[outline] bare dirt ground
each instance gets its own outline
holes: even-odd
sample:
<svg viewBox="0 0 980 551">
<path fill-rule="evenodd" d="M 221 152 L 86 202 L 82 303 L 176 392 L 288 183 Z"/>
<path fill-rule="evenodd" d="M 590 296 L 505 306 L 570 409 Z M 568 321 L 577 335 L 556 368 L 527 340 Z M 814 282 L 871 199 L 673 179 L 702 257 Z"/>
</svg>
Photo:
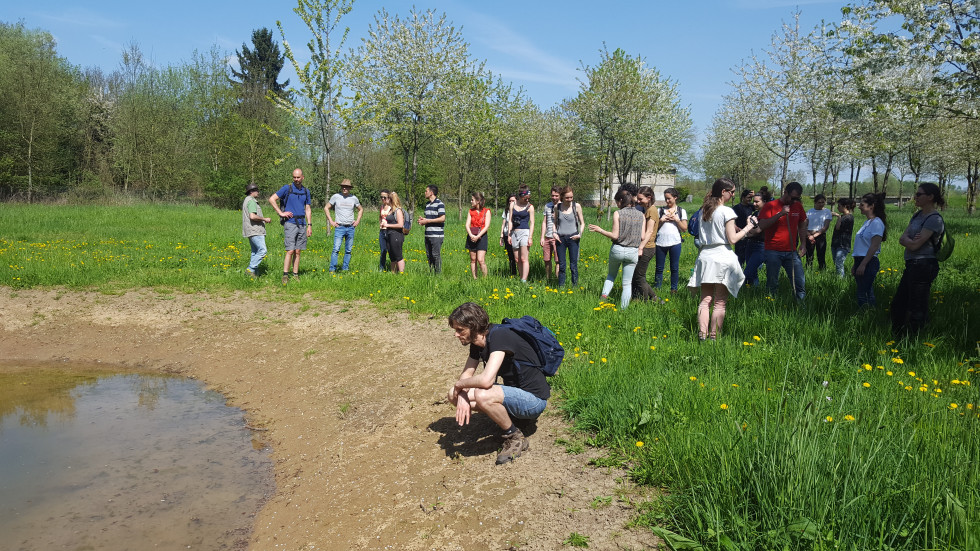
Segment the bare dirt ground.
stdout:
<svg viewBox="0 0 980 551">
<path fill-rule="evenodd" d="M 595 451 L 571 455 L 555 439 L 571 439 L 566 423 L 550 408 L 539 421 L 529 452 L 510 465 L 494 466 L 500 431 L 480 415 L 469 426 L 459 429 L 444 396 L 465 359 L 466 350 L 458 344 L 443 319 L 413 319 L 402 312 L 384 313 L 369 305 L 304 301 L 288 305 L 241 295 L 172 295 L 146 290 L 114 295 L 58 291 L 0 291 L 0 360 L 29 362 L 50 361 L 95 362 L 171 372 L 199 379 L 226 396 L 229 403 L 246 411 L 246 421 L 274 451 L 276 491 L 256 515 L 249 550 L 372 549 L 417 550 L 506 549 L 559 550 L 572 532 L 587 536 L 590 549 L 640 549 L 656 547 L 657 540 L 649 531 L 624 528 L 634 513 L 626 501 L 643 499 L 643 489 L 632 486 L 622 472 L 588 465 Z"/>
</svg>

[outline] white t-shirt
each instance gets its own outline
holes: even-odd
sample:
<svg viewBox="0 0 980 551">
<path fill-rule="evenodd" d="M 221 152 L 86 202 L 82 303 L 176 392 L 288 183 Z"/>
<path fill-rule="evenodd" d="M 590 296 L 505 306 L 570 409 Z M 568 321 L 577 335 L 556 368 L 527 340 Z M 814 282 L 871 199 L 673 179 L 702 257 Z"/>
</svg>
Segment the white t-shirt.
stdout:
<svg viewBox="0 0 980 551">
<path fill-rule="evenodd" d="M 701 221 L 700 234 L 699 238 L 702 247 L 717 245 L 728 245 L 725 229 L 725 224 L 730 220 L 737 218 L 736 214 L 732 208 L 721 204 L 712 214 L 710 222 Z"/>
<path fill-rule="evenodd" d="M 852 257 L 863 257 L 867 255 L 873 236 L 884 236 L 885 226 L 880 218 L 876 217 L 870 220 L 866 220 L 855 236 Z M 878 256 L 880 249 L 880 245 L 874 252 L 874 256 Z"/>
<path fill-rule="evenodd" d="M 657 232 L 656 241 L 656 245 L 662 247 L 671 247 L 682 243 L 682 238 L 676 222 L 667 222 L 660 225 Z M 676 206 L 680 215 L 679 220 L 687 220 L 687 213 L 683 208 Z M 657 212 L 662 216 L 661 212 L 665 214 L 670 209 L 661 206 L 662 210 Z"/>
<path fill-rule="evenodd" d="M 824 208 L 819 210 L 815 209 L 811 209 L 806 212 L 807 220 L 807 230 L 811 232 L 820 231 L 829 220 L 833 217 L 831 209 Z"/>
</svg>

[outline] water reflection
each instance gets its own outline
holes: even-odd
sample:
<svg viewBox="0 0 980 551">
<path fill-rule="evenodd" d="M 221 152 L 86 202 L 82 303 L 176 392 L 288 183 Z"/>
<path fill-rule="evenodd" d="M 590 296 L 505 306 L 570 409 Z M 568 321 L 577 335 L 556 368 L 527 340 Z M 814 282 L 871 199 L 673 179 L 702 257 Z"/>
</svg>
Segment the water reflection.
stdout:
<svg viewBox="0 0 980 551">
<path fill-rule="evenodd" d="M 10 549 L 43 549 L 232 548 L 247 542 L 251 519 L 273 487 L 268 452 L 255 445 L 240 410 L 225 406 L 223 397 L 192 380 L 148 374 L 111 374 L 96 371 L 39 369 L 7 371 L 0 372 L 0 535 Z"/>
</svg>

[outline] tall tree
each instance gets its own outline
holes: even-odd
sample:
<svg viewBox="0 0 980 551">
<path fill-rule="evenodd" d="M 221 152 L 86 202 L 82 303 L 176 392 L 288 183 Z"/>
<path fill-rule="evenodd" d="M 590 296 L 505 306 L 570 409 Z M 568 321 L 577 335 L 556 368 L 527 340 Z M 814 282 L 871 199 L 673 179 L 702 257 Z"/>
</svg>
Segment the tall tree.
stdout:
<svg viewBox="0 0 980 551">
<path fill-rule="evenodd" d="M 325 197 L 329 197 L 331 174 L 331 156 L 336 145 L 341 138 L 339 130 L 344 117 L 345 107 L 343 100 L 344 64 L 341 53 L 350 28 L 340 26 L 342 18 L 352 10 L 354 0 L 298 0 L 294 11 L 308 27 L 313 37 L 307 44 L 310 60 L 302 64 L 287 40 L 280 20 L 276 23 L 282 38 L 285 55 L 291 62 L 301 85 L 300 89 L 291 91 L 303 99 L 297 102 L 280 95 L 271 96 L 277 106 L 291 114 L 299 124 L 313 130 L 322 156 L 315 160 L 324 170 L 322 185 Z"/>
<path fill-rule="evenodd" d="M 278 95 L 286 95 L 289 80 L 279 83 L 279 76 L 285 63 L 285 56 L 280 52 L 278 44 L 273 40 L 272 32 L 267 28 L 253 30 L 252 37 L 253 48 L 249 48 L 247 44 L 242 43 L 242 50 L 235 52 L 240 70 L 232 68 L 231 73 L 240 87 L 244 99 L 264 98 L 268 91 Z"/>
<path fill-rule="evenodd" d="M 405 188 L 409 208 L 414 210 L 418 169 L 419 150 L 425 143 L 444 132 L 444 121 L 452 116 L 453 100 L 459 76 L 473 67 L 468 54 L 468 46 L 458 29 L 446 20 L 445 14 L 438 16 L 432 11 L 420 12 L 413 9 L 405 19 L 391 15 L 383 8 L 376 16 L 356 54 L 356 69 L 354 73 L 354 85 L 363 102 L 362 117 L 378 129 L 384 137 L 396 144 L 403 157 Z"/>
</svg>

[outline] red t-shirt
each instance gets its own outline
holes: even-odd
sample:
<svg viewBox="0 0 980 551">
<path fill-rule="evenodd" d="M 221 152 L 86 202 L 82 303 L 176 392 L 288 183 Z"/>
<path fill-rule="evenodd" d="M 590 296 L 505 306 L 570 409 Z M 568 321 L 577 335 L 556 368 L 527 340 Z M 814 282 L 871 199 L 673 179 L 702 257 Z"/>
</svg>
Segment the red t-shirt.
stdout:
<svg viewBox="0 0 980 551">
<path fill-rule="evenodd" d="M 798 242 L 798 230 L 801 223 L 807 219 L 804 207 L 798 201 L 791 204 L 789 214 L 765 230 L 765 249 L 783 252 L 791 252 L 796 250 Z M 760 211 L 758 218 L 762 220 L 778 216 L 784 205 L 779 198 L 765 204 Z"/>
<path fill-rule="evenodd" d="M 484 208 L 481 210 L 470 209 L 469 213 L 471 218 L 471 228 L 482 230 L 484 226 L 486 213 L 489 212 L 489 208 Z"/>
</svg>

